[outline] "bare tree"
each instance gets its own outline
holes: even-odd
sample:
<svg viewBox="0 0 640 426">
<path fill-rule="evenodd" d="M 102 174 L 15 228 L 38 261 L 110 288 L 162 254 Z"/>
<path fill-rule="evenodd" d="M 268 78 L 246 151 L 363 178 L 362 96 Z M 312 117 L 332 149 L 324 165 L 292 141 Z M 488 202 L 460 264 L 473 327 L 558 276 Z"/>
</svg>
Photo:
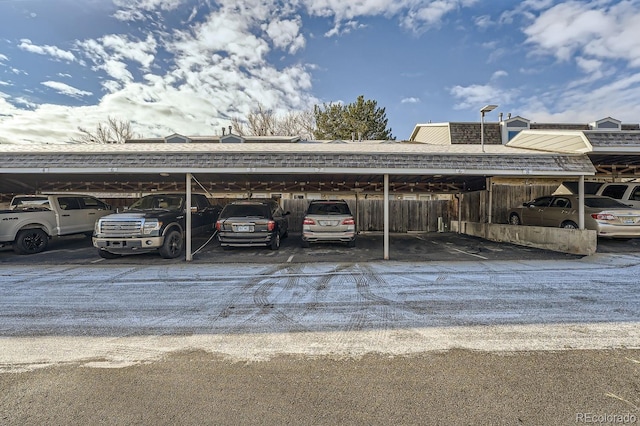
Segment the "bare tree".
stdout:
<svg viewBox="0 0 640 426">
<path fill-rule="evenodd" d="M 136 135 L 132 130 L 130 121 L 120 120 L 109 116 L 106 123 L 99 123 L 94 131 L 91 131 L 82 127 L 77 127 L 82 136 L 78 138 L 71 138 L 71 142 L 89 144 L 87 143 L 108 144 L 122 144 L 127 140 L 136 137 L 143 137 L 140 135 Z"/>
<path fill-rule="evenodd" d="M 232 119 L 232 125 L 235 132 L 242 136 L 244 135 L 259 136 L 299 136 L 304 139 L 312 139 L 315 126 L 315 117 L 312 111 L 295 112 L 290 112 L 282 116 L 278 116 L 271 110 L 265 109 L 263 105 L 259 104 L 256 110 L 251 111 L 245 120 L 236 117 Z"/>
<path fill-rule="evenodd" d="M 297 135 L 306 140 L 313 140 L 316 126 L 314 113 L 310 110 L 305 111 L 291 112 L 282 117 L 279 121 L 279 132 L 283 135 Z"/>
</svg>

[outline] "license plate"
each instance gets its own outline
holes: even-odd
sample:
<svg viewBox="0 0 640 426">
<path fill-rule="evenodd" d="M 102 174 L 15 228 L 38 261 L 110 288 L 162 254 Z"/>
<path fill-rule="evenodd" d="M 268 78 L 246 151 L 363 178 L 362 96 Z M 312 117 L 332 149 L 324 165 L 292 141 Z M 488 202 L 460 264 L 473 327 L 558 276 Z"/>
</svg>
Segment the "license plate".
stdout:
<svg viewBox="0 0 640 426">
<path fill-rule="evenodd" d="M 336 226 L 338 225 L 338 221 L 319 221 L 319 225 L 322 226 Z"/>
<path fill-rule="evenodd" d="M 254 231 L 254 227 L 251 225 L 237 225 L 236 228 L 236 232 L 252 232 Z"/>
</svg>

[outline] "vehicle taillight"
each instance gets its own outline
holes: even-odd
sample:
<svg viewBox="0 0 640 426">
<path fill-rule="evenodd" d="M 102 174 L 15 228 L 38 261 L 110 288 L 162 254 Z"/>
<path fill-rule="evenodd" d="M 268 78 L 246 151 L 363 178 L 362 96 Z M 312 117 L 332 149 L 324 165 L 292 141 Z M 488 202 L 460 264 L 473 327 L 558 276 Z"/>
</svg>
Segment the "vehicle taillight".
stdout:
<svg viewBox="0 0 640 426">
<path fill-rule="evenodd" d="M 303 225 L 314 225 L 316 224 L 314 220 L 310 218 L 305 217 L 303 221 Z"/>
<path fill-rule="evenodd" d="M 220 221 L 216 221 L 216 225 L 215 226 L 217 231 L 221 231 L 221 223 Z"/>
<path fill-rule="evenodd" d="M 276 225 L 275 221 L 269 220 L 267 226 L 268 231 L 273 231 L 275 229 Z"/>
<path fill-rule="evenodd" d="M 591 217 L 597 220 L 615 220 L 616 218 L 616 216 L 612 214 L 605 214 L 599 213 L 601 214 L 595 213 L 590 215 L 592 216 Z"/>
<path fill-rule="evenodd" d="M 343 226 L 344 225 L 355 225 L 355 222 L 353 218 L 347 218 L 342 221 Z"/>
</svg>

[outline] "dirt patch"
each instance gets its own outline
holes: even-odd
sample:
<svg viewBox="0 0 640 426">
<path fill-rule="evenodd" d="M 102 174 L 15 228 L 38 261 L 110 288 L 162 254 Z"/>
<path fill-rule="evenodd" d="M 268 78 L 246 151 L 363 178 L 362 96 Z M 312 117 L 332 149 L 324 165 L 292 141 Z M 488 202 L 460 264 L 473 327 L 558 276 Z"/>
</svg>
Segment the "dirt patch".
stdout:
<svg viewBox="0 0 640 426">
<path fill-rule="evenodd" d="M 102 369 L 66 366 L 21 373 L 0 374 L 0 423 L 4 425 L 49 424 L 315 424 L 369 425 L 376 424 L 569 424 L 592 423 L 603 416 L 627 416 L 618 418 L 640 422 L 640 350 L 625 350 L 495 353 L 455 350 L 397 357 L 370 355 L 361 358 L 301 357 L 280 356 L 264 362 L 232 362 L 205 352 L 182 352 L 149 364 L 117 369 Z"/>
</svg>

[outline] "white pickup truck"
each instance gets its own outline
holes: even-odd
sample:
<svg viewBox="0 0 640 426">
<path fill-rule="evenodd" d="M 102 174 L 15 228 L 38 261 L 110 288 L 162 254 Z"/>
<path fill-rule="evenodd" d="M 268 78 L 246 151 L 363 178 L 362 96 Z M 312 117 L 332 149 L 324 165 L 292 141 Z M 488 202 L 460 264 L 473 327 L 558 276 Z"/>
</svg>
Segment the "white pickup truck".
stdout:
<svg viewBox="0 0 640 426">
<path fill-rule="evenodd" d="M 15 252 L 19 254 L 32 254 L 44 251 L 52 237 L 79 234 L 91 235 L 93 231 L 96 220 L 105 215 L 113 213 L 111 206 L 95 197 L 79 194 L 60 194 L 58 195 L 23 195 L 15 196 L 11 202 L 9 210 L 0 210 L 0 247 L 7 245 L 12 245 Z"/>
</svg>

